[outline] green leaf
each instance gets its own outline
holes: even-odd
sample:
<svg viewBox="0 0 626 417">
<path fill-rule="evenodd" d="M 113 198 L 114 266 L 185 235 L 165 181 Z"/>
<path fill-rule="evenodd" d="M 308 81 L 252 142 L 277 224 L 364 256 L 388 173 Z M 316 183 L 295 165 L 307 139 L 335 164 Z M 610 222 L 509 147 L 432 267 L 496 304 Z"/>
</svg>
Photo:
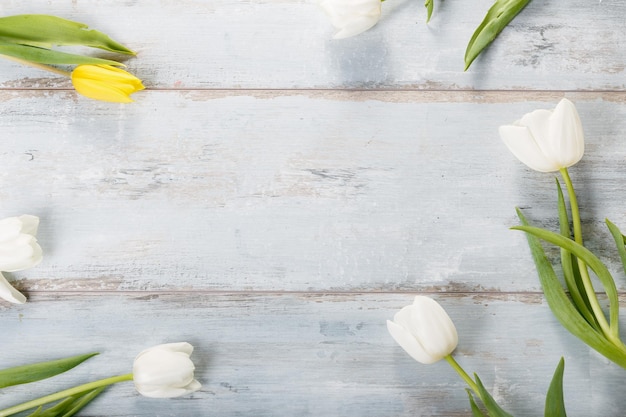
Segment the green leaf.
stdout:
<svg viewBox="0 0 626 417">
<path fill-rule="evenodd" d="M 67 53 L 33 46 L 8 43 L 0 41 L 0 54 L 9 56 L 32 62 L 46 64 L 75 64 L 79 65 L 84 64 L 101 65 L 124 66 L 124 65 L 116 61 L 91 57 Z"/>
<path fill-rule="evenodd" d="M 609 300 L 609 310 L 610 324 L 612 331 L 617 331 L 619 318 L 619 303 L 617 291 L 614 280 L 607 268 L 593 253 L 583 246 L 572 240 L 564 237 L 559 234 L 540 228 L 528 226 L 516 226 L 511 229 L 524 231 L 537 237 L 567 250 L 580 259 L 592 269 L 602 284 Z"/>
<path fill-rule="evenodd" d="M 424 6 L 426 7 L 427 11 L 427 18 L 426 22 L 427 24 L 430 20 L 433 12 L 434 4 L 434 0 L 425 0 Z"/>
<path fill-rule="evenodd" d="M 478 387 L 481 398 L 488 412 L 491 417 L 514 417 L 502 409 L 496 402 L 483 385 L 478 375 L 474 374 L 474 378 Z"/>
<path fill-rule="evenodd" d="M 566 417 L 566 413 L 563 394 L 564 359 L 561 358 L 553 376 L 552 380 L 547 393 L 545 407 L 545 417 Z"/>
<path fill-rule="evenodd" d="M 471 408 L 473 417 L 487 417 L 479 408 L 476 403 L 470 390 L 467 390 L 467 391 L 469 398 Z"/>
<path fill-rule="evenodd" d="M 70 396 L 45 410 L 40 406 L 32 413 L 26 417 L 70 417 L 74 415 L 88 404 L 103 391 L 107 387 L 101 387 Z"/>
<path fill-rule="evenodd" d="M 67 358 L 21 366 L 0 370 L 0 388 L 4 388 L 10 386 L 28 383 L 44 379 L 60 374 L 69 370 L 97 354 L 98 353 L 91 353 L 89 354 L 79 355 Z"/>
<path fill-rule="evenodd" d="M 557 277 L 538 239 L 534 235 L 527 233 L 526 235 L 529 246 L 547 302 L 555 316 L 566 329 L 585 343 L 621 367 L 626 368 L 626 349 L 613 344 L 601 333 L 595 329 L 582 317 L 566 294 Z M 527 226 L 528 222 L 518 208 L 517 213 L 523 225 Z"/>
<path fill-rule="evenodd" d="M 50 47 L 54 45 L 79 45 L 101 49 L 124 54 L 136 55 L 135 53 L 121 44 L 113 40 L 103 33 L 96 30 L 90 30 L 87 25 L 54 16 L 37 14 L 24 14 L 0 18 L 0 39 L 14 43 L 35 46 L 45 46 Z"/>
<path fill-rule="evenodd" d="M 605 219 L 608 228 L 615 241 L 616 245 L 620 258 L 622 262 L 625 273 L 626 273 L 626 252 L 624 236 L 618 228 L 611 222 L 607 219 Z"/>
<path fill-rule="evenodd" d="M 583 284 L 578 265 L 577 258 L 573 257 L 571 253 L 565 249 L 561 247 L 561 261 L 565 282 L 571 297 L 577 309 L 581 314 L 597 331 L 601 329 L 592 311 L 591 305 Z M 571 230 L 569 224 L 569 220 L 562 190 L 558 179 L 556 179 L 558 198 L 558 207 L 560 230 L 561 235 L 567 238 L 571 239 Z"/>
<path fill-rule="evenodd" d="M 531 0 L 497 0 L 493 6 L 488 11 L 485 17 L 474 33 L 468 44 L 465 55 L 465 70 L 467 70 L 476 57 L 482 52 L 513 19 Z"/>
</svg>

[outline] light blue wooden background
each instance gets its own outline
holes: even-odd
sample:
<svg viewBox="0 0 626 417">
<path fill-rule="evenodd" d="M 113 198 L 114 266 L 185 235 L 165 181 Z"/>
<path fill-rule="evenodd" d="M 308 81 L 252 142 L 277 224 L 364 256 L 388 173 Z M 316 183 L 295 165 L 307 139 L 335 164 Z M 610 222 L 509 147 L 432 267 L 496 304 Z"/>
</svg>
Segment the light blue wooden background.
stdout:
<svg viewBox="0 0 626 417">
<path fill-rule="evenodd" d="M 82 414 L 92 416 L 470 416 L 464 384 L 444 362 L 428 366 L 415 363 L 389 337 L 384 322 L 419 293 L 432 295 L 448 310 L 460 333 L 456 359 L 470 372 L 477 372 L 500 403 L 516 416 L 542 416 L 545 391 L 560 356 L 566 357 L 565 394 L 570 416 L 621 416 L 626 405 L 623 389 L 626 373 L 583 345 L 559 326 L 544 300 L 523 235 L 508 229 L 517 223 L 514 208 L 519 205 L 539 226 L 555 226 L 554 176 L 529 171 L 501 144 L 496 129 L 537 108 L 552 108 L 564 96 L 576 103 L 585 128 L 587 146 L 584 160 L 571 170 L 579 195 L 588 245 L 606 260 L 621 290 L 626 289 L 621 267 L 603 224 L 605 216 L 626 229 L 626 179 L 625 6 L 622 1 L 561 0 L 531 3 L 468 72 L 462 72 L 465 45 L 492 2 L 436 2 L 435 16 L 427 26 L 421 1 L 387 0 L 380 24 L 360 36 L 342 41 L 331 40 L 333 29 L 313 0 L 97 1 L 2 1 L 2 14 L 46 13 L 84 22 L 138 51 L 138 57 L 127 61 L 128 69 L 144 80 L 148 90 L 136 94 L 131 106 L 94 102 L 77 95 L 66 80 L 9 62 L 0 62 L 0 218 L 27 213 L 41 217 L 39 239 L 46 257 L 37 268 L 7 275 L 30 299 L 23 307 L 1 303 L 2 367 L 96 350 L 102 354 L 61 378 L 0 391 L 0 406 L 7 406 L 33 395 L 130 370 L 134 355 L 151 344 L 189 340 L 203 389 L 188 397 L 166 401 L 141 398 L 128 383 L 111 388 Z"/>
</svg>

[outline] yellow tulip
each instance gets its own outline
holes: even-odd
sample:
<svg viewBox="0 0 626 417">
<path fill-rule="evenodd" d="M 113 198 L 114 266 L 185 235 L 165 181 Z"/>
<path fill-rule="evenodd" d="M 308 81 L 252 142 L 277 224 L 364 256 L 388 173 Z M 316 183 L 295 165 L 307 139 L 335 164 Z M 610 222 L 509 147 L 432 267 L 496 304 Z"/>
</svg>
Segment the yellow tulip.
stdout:
<svg viewBox="0 0 626 417">
<path fill-rule="evenodd" d="M 87 97 L 98 100 L 111 102 L 128 103 L 134 101 L 130 98 L 130 94 L 145 89 L 140 79 L 125 71 L 109 65 L 79 65 L 74 70 L 71 75 L 72 82 L 77 92 Z"/>
</svg>

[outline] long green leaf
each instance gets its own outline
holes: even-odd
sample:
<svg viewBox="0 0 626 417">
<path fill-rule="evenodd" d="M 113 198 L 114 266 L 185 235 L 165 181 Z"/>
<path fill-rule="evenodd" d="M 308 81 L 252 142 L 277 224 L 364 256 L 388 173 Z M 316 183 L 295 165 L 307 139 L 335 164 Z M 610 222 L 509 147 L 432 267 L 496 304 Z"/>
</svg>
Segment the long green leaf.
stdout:
<svg viewBox="0 0 626 417">
<path fill-rule="evenodd" d="M 511 229 L 524 231 L 537 237 L 567 250 L 580 259 L 592 269 L 602 284 L 609 300 L 609 312 L 611 329 L 616 332 L 619 328 L 619 303 L 617 289 L 613 278 L 604 264 L 593 253 L 583 246 L 572 240 L 564 237 L 559 234 L 540 228 L 528 226 L 516 226 Z"/>
<path fill-rule="evenodd" d="M 44 379 L 60 374 L 69 370 L 97 354 L 98 353 L 92 353 L 56 360 L 26 365 L 0 370 L 0 388 L 4 388 L 10 386 L 28 383 Z"/>
<path fill-rule="evenodd" d="M 615 225 L 607 219 L 605 219 L 608 228 L 615 241 L 616 245 L 625 273 L 626 273 L 626 250 L 625 245 L 624 236 L 616 225 Z"/>
<path fill-rule="evenodd" d="M 101 49 L 124 54 L 134 55 L 135 53 L 121 44 L 113 40 L 105 34 L 96 30 L 90 30 L 87 25 L 54 16 L 38 14 L 23 14 L 0 18 L 0 37 L 5 41 L 34 46 L 71 45 L 79 45 Z"/>
<path fill-rule="evenodd" d="M 28 415 L 27 417 L 70 417 L 74 415 L 87 405 L 103 391 L 107 387 L 100 387 L 93 390 L 84 392 L 71 396 L 70 396 L 45 410 L 44 411 L 40 405 L 35 412 Z"/>
<path fill-rule="evenodd" d="M 487 417 L 480 409 L 477 405 L 470 390 L 467 390 L 468 395 L 469 397 L 470 405 L 472 412 L 473 417 Z"/>
<path fill-rule="evenodd" d="M 116 61 L 92 57 L 73 54 L 32 46 L 7 43 L 0 41 L 0 54 L 9 56 L 36 63 L 57 65 L 70 64 L 82 65 L 86 64 L 97 65 L 101 65 L 124 66 L 124 65 Z"/>
<path fill-rule="evenodd" d="M 552 380 L 547 393 L 545 407 L 545 417 L 566 417 L 566 413 L 563 392 L 564 359 L 561 358 L 554 373 Z"/>
<path fill-rule="evenodd" d="M 104 390 L 108 387 L 104 386 L 82 394 L 81 393 L 82 397 L 78 398 L 75 402 L 72 408 L 63 414 L 58 417 L 70 417 L 74 415 L 87 405 L 94 399 Z"/>
<path fill-rule="evenodd" d="M 491 417 L 514 417 L 502 409 L 496 402 L 483 385 L 478 375 L 474 374 L 474 378 L 479 389 L 480 395 L 484 405 L 488 412 Z"/>
<path fill-rule="evenodd" d="M 568 331 L 580 339 L 586 344 L 620 366 L 626 369 L 626 349 L 620 348 L 608 341 L 604 335 L 594 329 L 579 313 L 566 294 L 558 279 L 551 264 L 547 258 L 538 238 L 528 233 L 526 235 L 529 246 L 547 302 L 556 318 Z M 517 209 L 518 216 L 523 225 L 527 226 L 528 222 L 519 209 Z"/>
<path fill-rule="evenodd" d="M 468 44 L 465 55 L 465 70 L 467 70 L 476 57 L 482 52 L 513 19 L 531 0 L 497 0 L 493 6 L 488 11 L 485 17 L 474 33 Z"/>
<path fill-rule="evenodd" d="M 578 266 L 577 260 L 570 252 L 561 247 L 561 261 L 565 282 L 573 302 L 577 309 L 586 320 L 596 329 L 600 331 L 600 327 L 595 318 L 592 311 L 588 296 L 586 294 Z M 561 235 L 567 238 L 571 239 L 571 231 L 569 223 L 569 219 L 562 190 L 558 179 L 556 179 L 558 198 L 558 207 L 560 231 Z"/>
<path fill-rule="evenodd" d="M 425 2 L 424 6 L 426 7 L 427 11 L 427 18 L 426 22 L 428 23 L 430 20 L 433 12 L 434 4 L 434 0 L 425 0 Z"/>
</svg>

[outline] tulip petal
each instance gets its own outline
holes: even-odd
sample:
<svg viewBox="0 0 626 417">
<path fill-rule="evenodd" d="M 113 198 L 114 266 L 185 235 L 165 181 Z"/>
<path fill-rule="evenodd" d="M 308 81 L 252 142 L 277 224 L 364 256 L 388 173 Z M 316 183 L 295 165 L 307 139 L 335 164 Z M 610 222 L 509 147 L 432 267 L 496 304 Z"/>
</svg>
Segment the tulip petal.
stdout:
<svg viewBox="0 0 626 417">
<path fill-rule="evenodd" d="M 376 25 L 377 21 L 370 18 L 361 18 L 363 19 L 356 20 L 345 26 L 338 32 L 332 37 L 335 39 L 342 39 L 354 36 L 366 31 Z"/>
<path fill-rule="evenodd" d="M 14 288 L 6 279 L 0 271 L 0 297 L 5 300 L 12 303 L 19 304 L 24 304 L 26 301 L 26 297 Z"/>
<path fill-rule="evenodd" d="M 29 215 L 22 215 L 18 217 L 22 224 L 21 233 L 27 234 L 35 236 L 37 232 L 39 224 L 39 219 L 37 216 Z"/>
<path fill-rule="evenodd" d="M 574 104 L 570 101 L 566 99 L 562 99 L 558 104 L 552 114 L 548 131 L 548 136 L 552 139 L 549 144 L 551 148 L 551 153 L 556 161 L 558 159 L 560 167 L 568 167 L 577 163 L 582 157 L 584 153 L 584 140 L 583 127 Z"/>
<path fill-rule="evenodd" d="M 428 354 L 414 336 L 402 326 L 392 321 L 387 320 L 387 328 L 390 334 L 393 338 L 412 358 L 421 363 L 426 364 L 430 364 L 436 362 L 440 358 L 434 358 Z"/>
<path fill-rule="evenodd" d="M 0 244 L 2 243 L 11 241 L 17 237 L 20 233 L 22 229 L 22 223 L 18 217 L 11 217 L 0 220 Z"/>
<path fill-rule="evenodd" d="M 502 140 L 512 153 L 523 163 L 534 170 L 542 172 L 551 172 L 558 171 L 560 167 L 554 162 L 547 158 L 528 128 L 523 126 L 507 125 L 499 127 L 499 132 Z"/>
<path fill-rule="evenodd" d="M 319 4 L 329 17 L 332 25 L 339 30 L 333 37 L 335 39 L 340 39 L 354 36 L 367 30 L 374 26 L 380 18 L 381 12 L 381 0 L 325 0 Z"/>
<path fill-rule="evenodd" d="M 11 272 L 19 271 L 30 268 L 38 264 L 42 259 L 42 250 L 34 237 L 26 234 L 21 234 L 11 241 L 0 244 L 0 271 Z"/>
<path fill-rule="evenodd" d="M 71 75 L 72 82 L 77 92 L 87 97 L 98 100 L 110 102 L 127 103 L 134 101 L 130 98 L 130 94 L 145 88 L 140 80 L 133 75 L 121 69 L 106 65 L 82 65 L 75 68 Z"/>
</svg>

